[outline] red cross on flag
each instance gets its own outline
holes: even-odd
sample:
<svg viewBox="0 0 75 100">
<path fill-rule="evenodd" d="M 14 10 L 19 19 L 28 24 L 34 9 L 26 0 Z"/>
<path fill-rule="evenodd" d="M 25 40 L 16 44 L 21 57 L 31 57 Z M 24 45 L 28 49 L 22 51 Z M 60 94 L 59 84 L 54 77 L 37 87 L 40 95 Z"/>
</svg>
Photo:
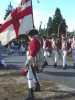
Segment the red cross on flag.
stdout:
<svg viewBox="0 0 75 100">
<path fill-rule="evenodd" d="M 13 39 L 17 38 L 19 35 L 27 33 L 26 32 L 26 30 L 32 29 L 34 27 L 33 16 L 32 4 L 32 0 L 21 0 L 21 2 L 19 6 L 10 13 L 8 17 L 7 17 L 5 21 L 0 28 L 0 40 L 2 44 L 2 45 L 6 45 L 7 44 Z"/>
</svg>

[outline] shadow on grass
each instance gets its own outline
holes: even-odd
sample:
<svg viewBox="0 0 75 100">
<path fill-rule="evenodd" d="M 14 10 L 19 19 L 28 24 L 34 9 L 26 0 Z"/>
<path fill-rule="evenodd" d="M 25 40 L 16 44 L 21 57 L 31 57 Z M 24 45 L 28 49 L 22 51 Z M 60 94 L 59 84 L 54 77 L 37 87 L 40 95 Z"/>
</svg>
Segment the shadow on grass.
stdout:
<svg viewBox="0 0 75 100">
<path fill-rule="evenodd" d="M 75 93 L 73 94 L 67 93 L 69 94 L 63 95 L 61 95 L 61 94 L 57 96 L 52 97 L 48 97 L 48 98 L 42 100 L 72 100 L 73 97 L 73 100 L 75 100 Z"/>
<path fill-rule="evenodd" d="M 50 96 L 50 95 L 42 99 L 42 97 L 40 98 L 34 99 L 37 100 L 75 100 L 75 92 L 73 93 L 72 93 L 68 91 L 64 92 L 66 91 L 57 91 L 53 90 L 55 91 L 49 91 L 50 92 L 56 92 L 56 95 L 52 96 Z M 45 93 L 45 95 L 46 95 L 46 94 Z M 47 92 L 48 92 L 48 91 L 47 91 Z"/>
</svg>

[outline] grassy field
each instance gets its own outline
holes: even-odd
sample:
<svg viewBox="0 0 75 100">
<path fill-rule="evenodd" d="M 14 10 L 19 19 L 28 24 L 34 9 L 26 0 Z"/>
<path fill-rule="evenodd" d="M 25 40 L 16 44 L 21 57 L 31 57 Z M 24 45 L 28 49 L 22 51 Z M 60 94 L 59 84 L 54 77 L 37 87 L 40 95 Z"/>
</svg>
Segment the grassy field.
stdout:
<svg viewBox="0 0 75 100">
<path fill-rule="evenodd" d="M 26 77 L 24 77 L 22 76 L 20 71 L 16 70 L 0 70 L 0 100 L 22 100 L 23 96 L 25 96 L 28 92 L 27 81 Z M 36 92 L 35 94 L 35 98 L 37 98 L 34 100 L 75 100 L 75 95 L 74 93 L 70 93 L 68 92 L 62 91 L 62 89 L 59 90 L 59 88 L 57 84 L 55 83 L 47 82 L 43 80 L 40 80 L 41 90 L 40 92 Z"/>
</svg>

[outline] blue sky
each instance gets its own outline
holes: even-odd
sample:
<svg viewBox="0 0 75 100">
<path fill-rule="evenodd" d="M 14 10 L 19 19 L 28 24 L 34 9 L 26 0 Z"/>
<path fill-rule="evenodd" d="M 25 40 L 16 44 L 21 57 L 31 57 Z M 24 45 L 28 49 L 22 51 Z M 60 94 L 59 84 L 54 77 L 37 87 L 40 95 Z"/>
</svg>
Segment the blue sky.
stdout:
<svg viewBox="0 0 75 100">
<path fill-rule="evenodd" d="M 68 26 L 68 30 L 71 31 L 75 30 L 75 12 L 74 14 L 75 10 L 75 0 L 39 0 L 40 2 L 41 3 L 37 3 L 37 0 L 32 0 L 33 2 L 33 9 L 34 19 L 34 23 L 37 29 L 38 27 L 39 29 L 40 21 L 42 21 L 42 29 L 44 26 L 45 28 L 48 21 L 48 19 L 51 15 L 52 18 L 55 13 L 56 8 L 58 7 L 60 10 L 63 17 L 66 21 L 66 23 Z M 9 3 L 10 2 L 11 2 L 13 7 L 15 8 L 19 5 L 20 1 L 21 0 L 0 0 L 0 23 L 3 22 L 3 18 L 5 14 L 5 10 L 6 10 Z"/>
</svg>

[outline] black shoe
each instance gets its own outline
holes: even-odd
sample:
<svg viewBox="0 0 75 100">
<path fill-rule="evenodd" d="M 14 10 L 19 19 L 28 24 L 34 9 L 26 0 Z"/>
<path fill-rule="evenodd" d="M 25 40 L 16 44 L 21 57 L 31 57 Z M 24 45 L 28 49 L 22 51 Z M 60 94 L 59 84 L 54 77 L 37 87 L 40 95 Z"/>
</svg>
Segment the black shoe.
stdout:
<svg viewBox="0 0 75 100">
<path fill-rule="evenodd" d="M 43 63 L 42 68 L 45 68 L 45 65 Z"/>
<path fill-rule="evenodd" d="M 23 56 L 23 51 L 22 54 Z"/>
<path fill-rule="evenodd" d="M 54 66 L 54 68 L 57 67 L 57 63 L 55 63 Z"/>
<path fill-rule="evenodd" d="M 8 55 L 11 55 L 11 53 L 8 53 Z"/>
<path fill-rule="evenodd" d="M 40 90 L 40 84 L 39 83 L 35 83 L 34 92 L 39 92 Z"/>
<path fill-rule="evenodd" d="M 44 61 L 44 66 L 48 66 L 47 60 L 45 63 Z"/>
<path fill-rule="evenodd" d="M 63 70 L 66 70 L 66 67 L 63 67 Z"/>
<path fill-rule="evenodd" d="M 34 96 L 33 89 L 34 88 L 29 89 L 29 94 L 27 96 L 23 97 L 23 99 L 21 100 L 34 100 Z"/>
<path fill-rule="evenodd" d="M 12 51 L 12 54 L 14 54 L 14 51 Z"/>
<path fill-rule="evenodd" d="M 75 62 L 73 68 L 75 69 Z"/>
</svg>

